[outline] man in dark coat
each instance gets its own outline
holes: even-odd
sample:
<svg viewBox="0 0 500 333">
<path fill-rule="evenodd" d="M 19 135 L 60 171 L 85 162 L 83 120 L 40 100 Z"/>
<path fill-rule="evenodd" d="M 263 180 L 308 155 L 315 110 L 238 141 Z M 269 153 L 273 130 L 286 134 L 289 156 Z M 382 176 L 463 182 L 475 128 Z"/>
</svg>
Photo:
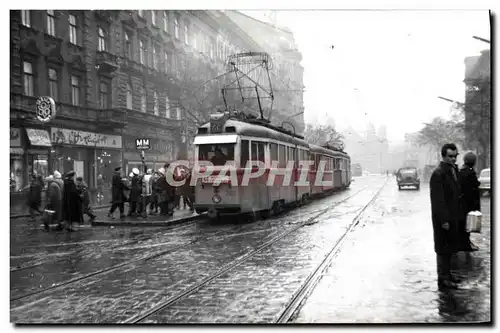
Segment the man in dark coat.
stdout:
<svg viewBox="0 0 500 333">
<path fill-rule="evenodd" d="M 470 241 L 470 233 L 466 231 L 466 219 L 469 212 L 474 211 L 480 211 L 480 196 L 479 187 L 480 183 L 474 168 L 476 161 L 476 156 L 472 153 L 467 153 L 464 157 L 464 164 L 459 173 L 459 178 L 463 199 L 462 203 L 463 205 L 462 217 L 459 226 L 459 250 L 464 251 L 477 251 L 478 247 Z"/>
<path fill-rule="evenodd" d="M 108 218 L 114 218 L 113 214 L 117 207 L 119 208 L 120 214 L 120 218 L 123 219 L 125 218 L 124 209 L 124 205 L 125 199 L 124 190 L 126 190 L 129 188 L 123 183 L 120 172 L 121 168 L 122 167 L 118 167 L 114 169 L 112 181 L 112 205 L 108 214 Z"/>
<path fill-rule="evenodd" d="M 142 190 L 140 182 L 141 179 L 139 175 L 140 171 L 136 168 L 134 168 L 132 174 L 133 172 L 133 175 L 131 181 L 130 198 L 129 196 L 130 202 L 129 211 L 128 216 L 134 216 L 138 213 L 137 209 L 137 205 L 139 201 L 141 198 L 141 192 Z"/>
<path fill-rule="evenodd" d="M 63 218 L 67 223 L 67 230 L 72 231 L 73 222 L 80 222 L 81 210 L 82 208 L 80 198 L 74 181 L 75 171 L 70 171 L 66 176 L 64 180 L 63 213 Z"/>
<path fill-rule="evenodd" d="M 80 223 L 83 224 L 84 222 L 84 216 L 82 215 L 88 215 L 90 218 L 89 222 L 91 222 L 95 220 L 96 216 L 93 212 L 92 208 L 90 204 L 90 197 L 87 184 L 84 181 L 82 177 L 78 177 L 76 180 L 76 184 L 78 193 L 79 194 L 82 206 Z"/>
<path fill-rule="evenodd" d="M 62 204 L 61 190 L 59 187 L 58 183 L 54 180 L 53 176 L 48 176 L 46 180 L 48 184 L 46 194 L 46 206 L 45 208 L 49 210 L 54 211 L 54 213 L 50 215 L 45 215 L 44 224 L 46 230 L 49 230 L 49 222 L 58 222 L 62 220 Z"/>
<path fill-rule="evenodd" d="M 450 267 L 452 254 L 457 252 L 458 225 L 462 215 L 461 208 L 461 194 L 460 185 L 458 179 L 458 169 L 455 163 L 458 153 L 455 144 L 445 144 L 441 149 L 442 160 L 439 165 L 432 174 L 430 181 L 430 192 L 434 238 L 434 246 L 437 257 L 438 286 L 448 288 L 456 288 L 457 279 L 451 275 Z"/>
</svg>

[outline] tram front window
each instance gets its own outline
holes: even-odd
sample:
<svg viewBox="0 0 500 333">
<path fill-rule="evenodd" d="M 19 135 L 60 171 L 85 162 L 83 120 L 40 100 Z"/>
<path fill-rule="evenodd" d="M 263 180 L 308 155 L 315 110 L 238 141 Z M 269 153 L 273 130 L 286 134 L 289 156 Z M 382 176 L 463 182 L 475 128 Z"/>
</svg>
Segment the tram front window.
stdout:
<svg viewBox="0 0 500 333">
<path fill-rule="evenodd" d="M 205 144 L 199 145 L 198 156 L 198 161 L 210 161 L 213 165 L 217 166 L 221 166 L 225 165 L 227 161 L 234 161 L 234 156 L 235 144 Z"/>
</svg>

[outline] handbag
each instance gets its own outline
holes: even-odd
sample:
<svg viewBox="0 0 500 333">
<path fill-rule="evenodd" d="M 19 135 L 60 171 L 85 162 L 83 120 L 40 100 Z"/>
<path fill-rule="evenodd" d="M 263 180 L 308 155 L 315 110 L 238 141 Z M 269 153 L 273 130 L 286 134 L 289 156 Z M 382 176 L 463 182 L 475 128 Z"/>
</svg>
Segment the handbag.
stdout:
<svg viewBox="0 0 500 333">
<path fill-rule="evenodd" d="M 478 211 L 472 211 L 468 213 L 466 221 L 466 230 L 467 232 L 476 233 L 481 233 L 481 231 L 482 213 Z"/>
</svg>

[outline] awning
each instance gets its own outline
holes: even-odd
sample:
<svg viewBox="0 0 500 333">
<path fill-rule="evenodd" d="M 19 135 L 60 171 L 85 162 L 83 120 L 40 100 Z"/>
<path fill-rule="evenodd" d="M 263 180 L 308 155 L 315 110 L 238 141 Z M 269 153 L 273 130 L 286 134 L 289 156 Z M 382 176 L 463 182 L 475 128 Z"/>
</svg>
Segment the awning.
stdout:
<svg viewBox="0 0 500 333">
<path fill-rule="evenodd" d="M 237 141 L 237 137 L 239 136 L 235 135 L 231 134 L 232 135 L 204 135 L 195 137 L 194 143 L 195 145 L 206 144 L 219 144 L 232 143 L 236 143 Z"/>
<path fill-rule="evenodd" d="M 49 133 L 45 130 L 37 129 L 33 129 L 27 128 L 26 130 L 28 138 L 33 146 L 37 146 L 52 147 Z"/>
</svg>

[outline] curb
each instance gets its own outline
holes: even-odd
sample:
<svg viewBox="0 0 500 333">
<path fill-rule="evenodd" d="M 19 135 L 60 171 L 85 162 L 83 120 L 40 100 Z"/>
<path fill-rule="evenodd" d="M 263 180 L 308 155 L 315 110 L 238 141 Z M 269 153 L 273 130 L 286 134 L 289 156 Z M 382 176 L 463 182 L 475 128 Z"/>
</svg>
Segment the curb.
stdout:
<svg viewBox="0 0 500 333">
<path fill-rule="evenodd" d="M 10 215 L 10 219 L 13 219 L 26 217 L 30 217 L 30 214 L 28 213 L 24 214 L 12 215 Z M 96 210 L 103 209 L 111 207 L 111 204 L 107 205 L 105 205 L 92 207 L 92 209 Z"/>
<path fill-rule="evenodd" d="M 131 222 L 119 221 L 115 222 L 111 221 L 93 221 L 91 225 L 94 226 L 153 226 L 162 227 L 171 226 L 179 224 L 186 222 L 198 220 L 206 217 L 206 213 L 202 213 L 194 216 L 188 216 L 181 218 L 173 220 L 167 221 L 161 221 Z"/>
</svg>

